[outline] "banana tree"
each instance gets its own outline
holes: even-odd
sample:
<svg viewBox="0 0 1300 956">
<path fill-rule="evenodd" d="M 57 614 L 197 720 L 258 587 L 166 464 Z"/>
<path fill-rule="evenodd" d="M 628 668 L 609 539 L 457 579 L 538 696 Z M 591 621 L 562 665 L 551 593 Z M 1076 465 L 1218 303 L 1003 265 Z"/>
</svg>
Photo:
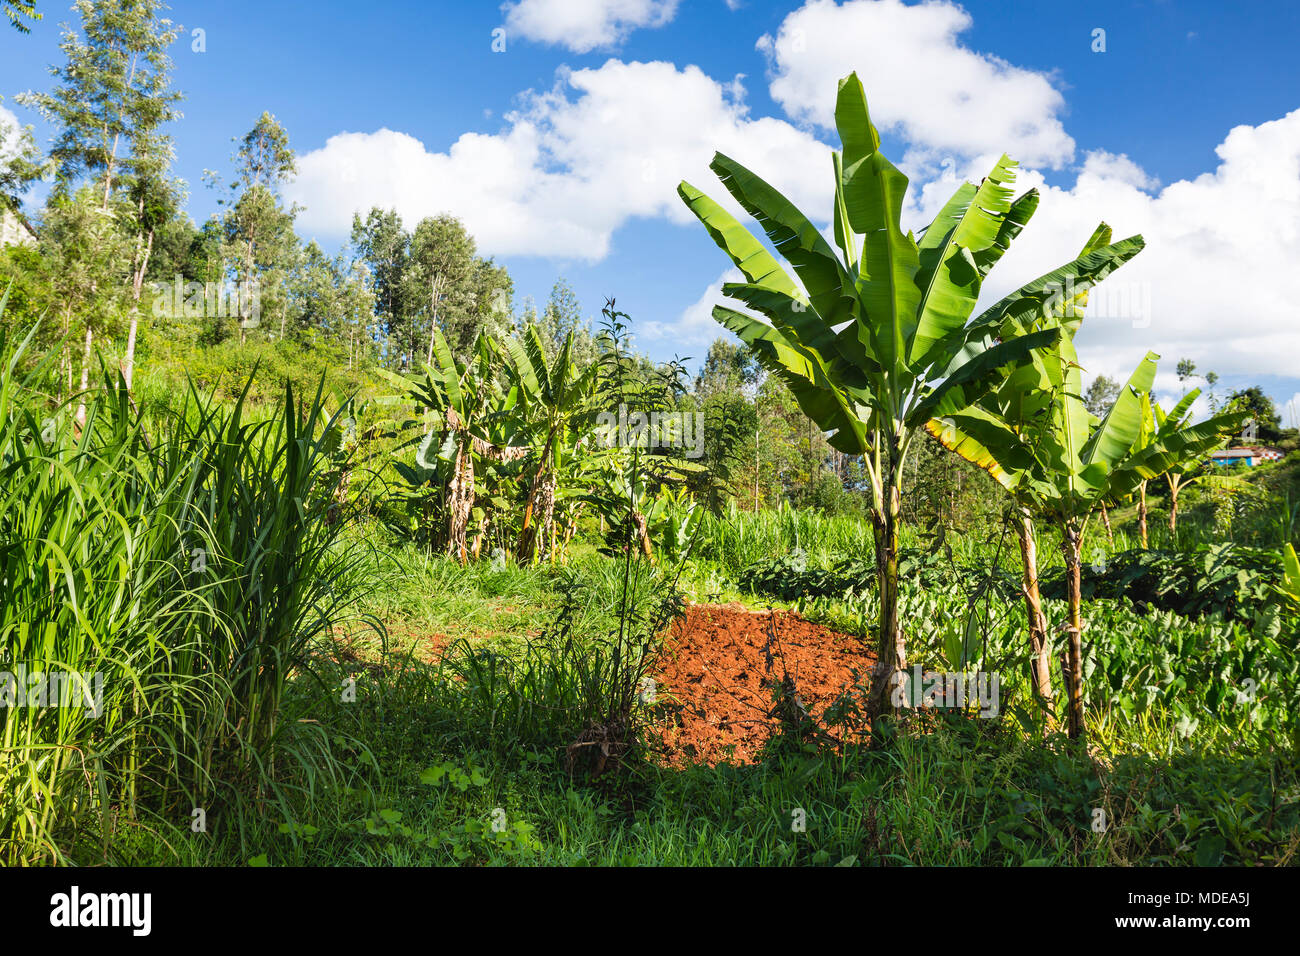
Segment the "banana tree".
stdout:
<svg viewBox="0 0 1300 956">
<path fill-rule="evenodd" d="M 869 481 L 880 607 L 877 637 L 877 673 L 868 708 L 875 715 L 891 709 L 904 680 L 907 648 L 899 619 L 897 550 L 902 467 L 918 433 L 930 419 L 967 406 L 1006 377 L 1006 368 L 1058 337 L 1055 328 L 1003 339 L 994 327 L 970 322 L 983 279 L 1027 221 L 1039 199 L 1034 190 L 1012 199 L 1016 163 L 1004 155 L 980 184 L 962 184 L 918 241 L 899 221 L 908 179 L 882 155 L 860 80 L 852 73 L 839 83 L 835 114 L 842 150 L 833 153 L 834 203 L 832 218 L 835 248 L 803 213 L 768 183 L 730 157 L 716 153 L 710 166 L 742 209 L 755 219 L 798 278 L 792 277 L 762 243 L 721 206 L 685 181 L 678 186 L 679 195 L 746 279 L 724 285 L 723 293 L 766 317 L 766 322 L 725 305 L 714 306 L 713 317 L 742 339 L 768 371 L 785 381 L 802 410 L 829 435 L 829 443 L 839 451 L 862 456 Z"/>
<path fill-rule="evenodd" d="M 1141 395 L 1138 436 L 1135 441 L 1134 450 L 1139 450 L 1149 445 L 1155 438 L 1157 427 L 1154 412 L 1155 403 L 1150 393 Z M 1135 497 L 1136 501 L 1140 544 L 1143 549 L 1149 548 L 1147 495 L 1147 480 L 1142 480 L 1137 483 Z"/>
<path fill-rule="evenodd" d="M 599 451 L 587 456 L 588 489 L 582 497 L 601 518 L 605 541 L 604 554 L 622 555 L 626 547 L 633 546 L 652 564 L 662 552 L 670 562 L 681 561 L 705 512 L 703 506 L 694 501 L 686 485 L 690 479 L 704 473 L 705 467 L 691 461 L 636 453 L 634 449 L 614 444 L 607 426 L 597 426 Z"/>
<path fill-rule="evenodd" d="M 519 338 L 509 337 L 504 342 L 509 360 L 508 372 L 519 396 L 518 412 L 536 455 L 536 463 L 529 482 L 523 524 L 516 550 L 517 559 L 522 564 L 531 562 L 550 534 L 554 551 L 553 524 L 558 480 L 564 460 L 576 440 L 575 431 L 587 415 L 596 369 L 594 363 L 583 370 L 573 360 L 573 332 L 569 333 L 556 357 L 548 366 L 542 339 L 535 325 L 529 324 Z"/>
<path fill-rule="evenodd" d="M 428 410 L 429 432 L 399 445 L 398 449 L 418 442 L 414 468 L 399 462 L 396 469 L 417 488 L 436 481 L 441 485 L 446 525 L 441 543 L 446 553 L 464 563 L 469 560 L 468 530 L 476 495 L 475 458 L 496 464 L 520 460 L 530 453 L 529 445 L 513 443 L 510 426 L 518 400 L 517 390 L 504 391 L 493 372 L 494 362 L 489 338 L 483 335 L 475 342 L 470 363 L 456 359 L 440 329 L 435 330 L 433 352 L 436 364 L 426 366 L 424 379 L 414 382 L 388 373 L 389 377 L 405 386 L 411 398 Z"/>
<path fill-rule="evenodd" d="M 1072 335 L 1061 335 L 1054 347 L 1039 354 L 1041 365 L 1053 383 L 1043 425 L 1031 435 L 1022 434 L 1007 420 L 979 405 L 950 417 L 978 448 L 968 447 L 963 453 L 988 458 L 996 468 L 1013 476 L 1014 495 L 1034 514 L 1051 520 L 1061 530 L 1066 572 L 1068 618 L 1063 627 L 1069 639 L 1063 667 L 1068 699 L 1068 733 L 1073 740 L 1083 738 L 1081 575 L 1083 537 L 1090 514 L 1102 501 L 1131 495 L 1140 482 L 1159 477 L 1171 467 L 1205 453 L 1241 424 L 1245 413 L 1221 415 L 1201 423 L 1168 429 L 1142 448 L 1134 447 L 1141 428 L 1142 399 L 1149 393 L 1155 377 L 1157 354 L 1148 352 L 1105 417 L 1098 420 L 1087 411 L 1082 400 L 1081 377 Z"/>
<path fill-rule="evenodd" d="M 1204 470 L 1204 455 L 1178 464 L 1165 473 L 1164 477 L 1169 490 L 1169 515 L 1168 522 L 1171 542 L 1176 539 L 1180 492 L 1194 485 L 1200 485 L 1234 491 L 1249 490 L 1250 483 L 1239 477 L 1215 474 Z M 1200 388 L 1194 388 L 1166 415 L 1157 402 L 1152 404 L 1155 428 L 1159 430 L 1181 427 L 1190 417 L 1192 404 L 1200 394 Z"/>
<path fill-rule="evenodd" d="M 996 388 L 985 394 L 976 406 L 926 424 L 929 431 L 947 447 L 984 469 L 1007 490 L 1014 504 L 1013 524 L 1018 540 L 1022 565 L 1022 587 L 1028 626 L 1031 686 L 1047 714 L 1049 726 L 1053 723 L 1053 691 L 1050 674 L 1051 642 L 1041 600 L 1037 566 L 1036 497 L 1024 477 L 1039 463 L 1030 455 L 1019 461 L 1001 460 L 980 442 L 985 440 L 1006 444 L 999 429 L 1008 429 L 1025 448 L 1034 449 L 1052 441 L 1053 420 L 1049 411 L 1067 384 L 1065 376 L 1070 360 L 1058 339 L 1052 346 L 1036 351 Z M 1011 337 L 1046 328 L 1059 328 L 1062 337 L 1072 340 L 1082 322 L 1090 290 L 1141 251 L 1145 244 L 1139 235 L 1112 244 L 1112 230 L 1104 222 L 1097 227 L 1074 260 L 1020 287 L 983 312 L 976 322 L 997 328 L 1000 336 Z M 1096 422 L 1084 409 L 1089 423 Z"/>
<path fill-rule="evenodd" d="M 1251 486 L 1241 478 L 1204 472 L 1194 475 L 1190 474 L 1204 464 L 1204 455 L 1179 464 L 1164 475 L 1170 494 L 1170 509 L 1169 522 L 1171 541 L 1176 533 L 1178 498 L 1179 492 L 1195 483 L 1228 490 L 1244 490 Z M 1184 426 L 1190 417 L 1192 405 L 1200 393 L 1200 389 L 1194 389 L 1182 398 L 1166 416 L 1158 403 L 1149 395 L 1143 396 L 1142 423 L 1135 449 L 1143 448 L 1158 436 L 1170 433 Z M 1143 548 L 1148 548 L 1147 507 L 1146 495 L 1147 481 L 1138 484 L 1136 493 L 1140 536 Z"/>
</svg>

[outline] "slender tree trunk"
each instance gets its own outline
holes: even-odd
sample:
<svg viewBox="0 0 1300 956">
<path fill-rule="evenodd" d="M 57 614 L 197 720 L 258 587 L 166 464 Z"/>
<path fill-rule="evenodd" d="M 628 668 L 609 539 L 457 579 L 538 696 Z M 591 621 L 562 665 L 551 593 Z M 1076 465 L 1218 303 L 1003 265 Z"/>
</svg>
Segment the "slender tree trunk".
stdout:
<svg viewBox="0 0 1300 956">
<path fill-rule="evenodd" d="M 127 342 L 122 365 L 122 374 L 128 390 L 133 386 L 134 356 L 136 347 L 143 282 L 146 273 L 154 239 L 154 230 L 150 229 L 144 246 L 142 255 L 138 255 L 138 260 L 132 276 L 132 301 Z"/>
<path fill-rule="evenodd" d="M 1108 513 L 1108 509 L 1104 501 L 1101 505 L 1102 520 L 1106 531 L 1109 544 L 1113 549 L 1114 541 L 1112 528 Z"/>
<path fill-rule="evenodd" d="M 81 369 L 80 388 L 81 394 L 76 415 L 78 425 L 84 427 L 86 420 L 86 399 L 85 394 L 89 386 L 89 378 L 92 349 L 93 331 L 91 326 L 87 323 Z"/>
<path fill-rule="evenodd" d="M 894 712 L 896 705 L 896 693 L 904 686 L 906 663 L 905 642 L 899 619 L 898 594 L 898 556 L 897 523 L 899 515 L 899 494 L 896 485 L 896 465 L 891 462 L 882 478 L 883 499 L 872 515 L 880 605 L 877 640 L 877 658 L 875 678 L 867 711 L 870 719 Z"/>
<path fill-rule="evenodd" d="M 1042 606 L 1038 578 L 1035 530 L 1032 518 L 1028 511 L 1022 508 L 1019 513 L 1018 534 L 1022 559 L 1023 577 L 1022 587 L 1025 600 L 1031 650 L 1030 672 L 1035 696 L 1044 706 L 1049 728 L 1054 725 L 1053 692 L 1050 674 L 1051 649 L 1048 637 L 1048 624 Z"/>
<path fill-rule="evenodd" d="M 430 296 L 431 312 L 431 326 L 429 340 L 428 355 L 425 363 L 432 366 L 435 341 L 435 334 L 438 327 L 437 320 L 437 306 L 438 296 L 441 280 L 441 276 L 435 276 L 431 284 Z"/>
<path fill-rule="evenodd" d="M 1082 689 L 1081 612 L 1081 536 L 1079 528 L 1072 522 L 1068 521 L 1063 524 L 1063 537 L 1062 548 L 1066 566 L 1066 579 L 1069 618 L 1067 622 L 1068 648 L 1063 660 L 1068 698 L 1068 735 L 1073 740 L 1082 740 L 1084 736 L 1084 709 Z"/>
<path fill-rule="evenodd" d="M 112 147 L 105 165 L 105 173 L 104 190 L 101 208 L 101 211 L 107 211 L 112 191 L 113 173 L 115 165 L 115 158 L 118 145 L 119 137 L 115 134 Z"/>
<path fill-rule="evenodd" d="M 105 166 L 105 179 L 102 209 L 107 212 L 112 190 L 113 175 L 116 164 L 116 154 L 119 146 L 120 134 L 114 134 L 113 141 Z M 130 69 L 127 77 L 125 86 L 127 90 L 131 90 L 140 55 L 136 51 L 132 56 Z M 118 121 L 124 120 L 123 110 L 118 110 Z M 113 48 L 116 53 L 120 47 L 114 43 Z"/>
<path fill-rule="evenodd" d="M 1138 508 L 1139 530 L 1142 549 L 1148 549 L 1148 532 L 1147 519 L 1148 513 L 1146 499 L 1146 481 L 1141 481 L 1138 486 Z"/>
<path fill-rule="evenodd" d="M 72 371 L 73 365 L 71 351 L 68 338 L 70 332 L 71 312 L 71 304 L 65 306 L 62 323 L 61 371 L 60 384 L 62 393 L 61 398 L 70 397 L 72 390 Z"/>
<path fill-rule="evenodd" d="M 253 270 L 255 266 L 255 239 L 250 235 L 246 248 L 242 281 L 248 283 L 252 281 Z M 239 340 L 241 348 L 246 341 L 246 318 L 243 314 L 242 305 L 244 297 L 241 291 L 237 293 L 241 305 L 237 322 L 239 329 Z"/>
</svg>

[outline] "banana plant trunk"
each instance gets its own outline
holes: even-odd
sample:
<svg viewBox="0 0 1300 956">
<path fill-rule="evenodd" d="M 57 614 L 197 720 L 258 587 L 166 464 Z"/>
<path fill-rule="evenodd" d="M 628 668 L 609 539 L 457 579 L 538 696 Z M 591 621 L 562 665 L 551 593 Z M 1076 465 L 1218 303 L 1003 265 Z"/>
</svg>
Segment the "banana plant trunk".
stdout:
<svg viewBox="0 0 1300 956">
<path fill-rule="evenodd" d="M 468 562 L 467 533 L 474 502 L 474 472 L 472 446 L 466 435 L 460 435 L 451 480 L 448 487 L 448 528 L 446 546 L 446 554 L 455 558 L 463 565 Z"/>
<path fill-rule="evenodd" d="M 551 532 L 551 526 L 555 521 L 555 490 L 559 483 L 559 477 L 551 467 L 551 448 L 558 439 L 558 429 L 552 427 L 546 438 L 546 444 L 542 446 L 542 454 L 528 487 L 528 503 L 524 510 L 524 526 L 519 533 L 519 542 L 515 549 L 515 557 L 520 564 L 525 564 L 532 560 L 538 549 L 538 535 L 541 535 L 541 547 L 546 548 L 546 536 Z"/>
<path fill-rule="evenodd" d="M 544 445 L 538 466 L 531 479 L 523 523 L 516 549 L 517 560 L 522 565 L 531 561 L 538 547 L 538 535 L 540 526 L 543 548 L 545 544 L 545 536 L 553 518 L 555 486 L 555 477 L 548 469 L 554 433 L 552 431 Z"/>
<path fill-rule="evenodd" d="M 561 554 L 565 552 L 576 531 L 579 515 L 581 511 L 581 503 L 573 508 L 566 526 L 561 545 Z"/>
<path fill-rule="evenodd" d="M 550 538 L 550 559 L 554 561 L 555 551 L 555 523 L 554 518 L 555 504 L 558 481 L 557 475 L 553 471 L 549 471 L 542 485 L 539 504 L 541 514 L 537 525 L 542 547 L 546 547 L 547 538 Z"/>
<path fill-rule="evenodd" d="M 1054 725 L 1053 702 L 1053 691 L 1050 674 L 1051 649 L 1048 637 L 1048 625 L 1042 605 L 1037 568 L 1037 556 L 1035 530 L 1032 518 L 1028 510 L 1021 508 L 1017 529 L 1021 553 L 1023 574 L 1022 589 L 1025 600 L 1031 651 L 1030 674 L 1035 695 L 1044 709 L 1049 728 Z"/>
<path fill-rule="evenodd" d="M 874 509 L 872 515 L 880 605 L 877 641 L 877 658 L 875 679 L 867 713 L 872 719 L 893 712 L 896 708 L 895 690 L 904 687 L 906 663 L 905 639 L 900 624 L 898 593 L 898 524 L 900 509 L 899 493 L 896 482 L 896 466 L 890 468 L 882 485 L 883 491 L 881 506 Z"/>
<path fill-rule="evenodd" d="M 1065 559 L 1068 609 L 1067 631 L 1068 639 L 1068 649 L 1065 655 L 1065 675 L 1068 698 L 1068 737 L 1073 740 L 1082 740 L 1084 735 L 1084 708 L 1082 688 L 1081 611 L 1081 528 L 1073 521 L 1066 521 L 1063 526 L 1062 552 Z"/>
<path fill-rule="evenodd" d="M 1142 549 L 1148 549 L 1148 526 L 1147 522 L 1148 512 L 1146 498 L 1146 481 L 1141 481 L 1138 486 L 1138 511 L 1139 531 Z"/>
<path fill-rule="evenodd" d="M 468 529 L 475 501 L 474 456 L 498 463 L 518 460 L 530 453 L 527 446 L 498 446 L 471 432 L 465 417 L 453 409 L 447 409 L 446 416 L 448 426 L 455 431 L 457 438 L 457 452 L 447 490 L 448 522 L 446 553 L 465 564 L 469 561 Z M 478 541 L 474 551 L 477 558 Z"/>
<path fill-rule="evenodd" d="M 477 561 L 481 553 L 481 548 L 487 529 L 487 519 L 486 515 L 480 519 L 478 529 L 470 549 L 473 560 Z"/>
<path fill-rule="evenodd" d="M 1113 549 L 1114 543 L 1113 533 L 1107 507 L 1103 502 L 1100 508 L 1104 527 L 1106 531 L 1109 544 Z"/>
<path fill-rule="evenodd" d="M 1175 547 L 1176 534 L 1178 511 L 1178 503 L 1179 483 L 1171 477 L 1169 481 L 1170 497 L 1169 529 L 1170 533 L 1170 543 L 1169 547 Z"/>
<path fill-rule="evenodd" d="M 649 534 L 647 517 L 639 511 L 633 510 L 632 515 L 632 521 L 642 555 L 653 564 L 654 560 L 653 546 Z"/>
</svg>

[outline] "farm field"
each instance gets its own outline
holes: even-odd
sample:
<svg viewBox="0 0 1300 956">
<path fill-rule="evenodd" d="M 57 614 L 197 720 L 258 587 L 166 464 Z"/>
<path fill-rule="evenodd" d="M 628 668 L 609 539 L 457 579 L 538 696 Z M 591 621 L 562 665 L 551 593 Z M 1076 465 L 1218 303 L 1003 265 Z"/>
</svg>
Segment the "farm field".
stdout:
<svg viewBox="0 0 1300 956">
<path fill-rule="evenodd" d="M 1300 865 L 1300 397 L 1293 324 L 1274 297 L 1219 316 L 1205 246 L 1271 230 L 1288 242 L 1287 189 L 1268 202 L 1231 178 L 1259 173 L 1300 116 L 1226 130 L 1219 171 L 1163 186 L 1126 154 L 1076 148 L 1062 127 L 1064 79 L 962 45 L 974 13 L 947 1 L 825 0 L 763 12 L 774 24 L 708 66 L 766 60 L 769 103 L 696 67 L 614 55 L 650 33 L 692 58 L 709 12 L 683 5 L 504 3 L 485 34 L 520 82 L 561 47 L 585 66 L 554 63 L 556 87 L 505 100 L 460 74 L 475 121 L 395 96 L 384 117 L 453 117 L 462 138 L 434 149 L 403 132 L 338 132 L 323 103 L 294 86 L 273 115 L 271 85 L 252 92 L 194 67 L 210 36 L 156 0 L 79 0 L 56 31 L 46 4 L 3 0 L 5 71 L 49 61 L 10 104 L 0 109 L 0 861 L 0 868 L 115 875 L 123 868 L 837 867 L 1290 868 Z M 902 88 L 840 36 L 921 44 L 939 73 L 967 75 L 976 92 Z M 189 176 L 228 99 L 254 119 L 222 169 Z M 1274 255 L 1229 249 L 1214 261 L 1244 289 Z M 1280 214 L 1247 230 L 1198 220 L 1254 201 Z M 559 278 L 542 306 L 521 291 L 564 266 L 582 276 L 583 296 Z M 239 49 L 285 80 L 259 33 Z M 181 117 L 180 82 L 198 83 L 197 121 Z M 1065 56 L 1096 117 L 1098 82 Z M 440 12 L 477 43 L 480 15 Z M 1154 135 L 1119 124 L 1134 154 Z M 214 51 L 231 35 L 212 11 Z M 707 260 L 705 293 L 686 279 Z"/>
</svg>

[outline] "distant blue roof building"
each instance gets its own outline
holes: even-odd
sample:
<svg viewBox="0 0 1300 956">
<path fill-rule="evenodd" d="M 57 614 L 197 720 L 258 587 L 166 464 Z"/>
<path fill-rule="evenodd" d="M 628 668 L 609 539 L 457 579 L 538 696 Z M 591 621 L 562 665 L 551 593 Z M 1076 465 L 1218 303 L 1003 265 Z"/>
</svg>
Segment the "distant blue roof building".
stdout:
<svg viewBox="0 0 1300 956">
<path fill-rule="evenodd" d="M 1209 460 L 1216 465 L 1227 465 L 1241 463 L 1251 467 L 1269 460 L 1279 460 L 1284 457 L 1283 452 L 1278 449 L 1261 446 L 1244 446 L 1217 450 L 1212 453 Z"/>
</svg>

